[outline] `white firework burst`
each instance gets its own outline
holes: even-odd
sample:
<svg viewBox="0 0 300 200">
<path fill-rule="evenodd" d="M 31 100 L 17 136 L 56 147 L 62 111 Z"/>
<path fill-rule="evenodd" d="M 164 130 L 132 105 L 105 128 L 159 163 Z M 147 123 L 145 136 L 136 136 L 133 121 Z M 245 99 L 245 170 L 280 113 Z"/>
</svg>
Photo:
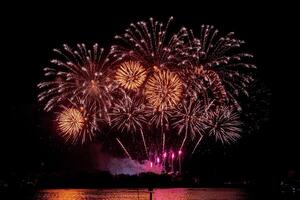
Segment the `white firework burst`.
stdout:
<svg viewBox="0 0 300 200">
<path fill-rule="evenodd" d="M 110 106 L 111 102 L 110 95 L 109 93 L 112 88 L 111 82 L 108 77 L 110 72 L 107 68 L 117 60 L 111 60 L 108 56 L 110 55 L 104 55 L 104 49 L 99 48 L 98 44 L 93 45 L 92 49 L 86 48 L 85 44 L 77 44 L 77 48 L 73 49 L 67 45 L 63 45 L 63 50 L 54 49 L 54 52 L 58 54 L 57 59 L 51 60 L 51 67 L 44 68 L 45 76 L 49 80 L 38 83 L 38 87 L 42 90 L 38 97 L 38 101 L 46 101 L 45 106 L 45 110 L 48 111 L 68 100 L 72 101 L 76 98 L 79 98 L 82 103 L 88 102 L 90 101 L 98 103 L 98 108 L 102 110 L 101 112 L 107 110 L 107 106 Z"/>
</svg>

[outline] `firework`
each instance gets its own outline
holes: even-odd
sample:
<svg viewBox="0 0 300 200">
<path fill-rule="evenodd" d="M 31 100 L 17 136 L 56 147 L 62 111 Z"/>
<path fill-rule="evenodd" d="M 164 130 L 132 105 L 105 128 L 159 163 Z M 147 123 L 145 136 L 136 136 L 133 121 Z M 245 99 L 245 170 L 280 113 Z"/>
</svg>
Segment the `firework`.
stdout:
<svg viewBox="0 0 300 200">
<path fill-rule="evenodd" d="M 242 123 L 240 121 L 238 113 L 232 108 L 221 106 L 223 107 L 218 107 L 214 110 L 210 110 L 209 112 L 205 111 L 205 117 L 201 119 L 203 119 L 203 127 L 205 132 L 210 136 L 214 136 L 216 141 L 221 141 L 223 145 L 224 144 L 229 144 L 234 142 L 238 139 L 240 138 L 241 127 Z M 203 135 L 201 134 L 198 140 L 193 149 L 192 154 L 194 153 L 199 145 L 203 138 Z"/>
<path fill-rule="evenodd" d="M 241 108 L 236 98 L 242 93 L 248 96 L 247 87 L 249 83 L 253 80 L 247 69 L 256 68 L 255 65 L 248 63 L 247 59 L 252 58 L 251 54 L 238 52 L 239 48 L 245 42 L 236 38 L 233 32 L 231 32 L 224 36 L 219 37 L 218 34 L 219 31 L 212 26 L 206 25 L 202 25 L 199 37 L 194 37 L 194 33 L 190 31 L 187 38 L 189 46 L 186 51 L 187 59 L 181 63 L 188 67 L 191 73 L 198 77 L 202 77 L 210 82 L 210 85 L 213 89 L 216 96 L 220 98 L 221 103 L 227 98 L 231 100 L 239 110 Z"/>
<path fill-rule="evenodd" d="M 76 98 L 80 98 L 82 102 L 95 101 L 99 103 L 99 108 L 105 111 L 107 110 L 107 105 L 110 105 L 110 97 L 109 92 L 111 88 L 110 80 L 108 78 L 109 73 L 108 66 L 114 63 L 106 56 L 104 56 L 104 49 L 99 48 L 98 44 L 93 45 L 92 49 L 86 48 L 85 44 L 77 44 L 77 48 L 73 49 L 67 45 L 63 45 L 63 50 L 55 49 L 54 52 L 58 54 L 57 59 L 51 60 L 51 67 L 44 68 L 45 73 L 45 77 L 49 77 L 49 81 L 45 81 L 38 84 L 38 87 L 43 90 L 38 96 L 39 101 L 46 101 L 45 110 L 49 111 L 58 105 L 69 99 L 72 100 Z"/>
<path fill-rule="evenodd" d="M 131 144 L 138 148 L 143 145 L 145 152 L 152 168 L 158 165 L 171 167 L 174 173 L 174 159 L 178 154 L 179 170 L 181 172 L 182 151 L 186 155 L 190 153 L 185 146 L 189 140 L 195 140 L 194 153 L 204 137 L 213 136 L 215 140 L 225 144 L 234 143 L 240 136 L 242 123 L 236 111 L 242 111 L 238 99 L 243 95 L 248 95 L 248 86 L 253 81 L 251 69 L 256 67 L 250 63 L 252 55 L 240 52 L 240 47 L 244 42 L 236 38 L 233 32 L 220 37 L 218 31 L 213 26 L 201 25 L 200 35 L 194 36 L 193 31 L 182 28 L 175 32 L 170 32 L 169 27 L 173 17 L 166 23 L 162 23 L 153 19 L 130 24 L 124 33 L 115 37 L 118 43 L 112 46 L 111 51 L 107 53 L 96 44 L 89 48 L 83 44 L 79 44 L 73 48 L 64 44 L 62 49 L 54 49 L 56 56 L 49 67 L 44 68 L 46 80 L 37 85 L 41 89 L 38 100 L 43 102 L 45 111 L 58 109 L 57 122 L 59 133 L 67 141 L 74 143 L 83 143 L 92 139 L 102 126 L 101 119 L 112 129 L 121 132 L 132 133 L 133 139 L 140 144 Z M 132 159 L 127 139 L 118 137 L 114 138 L 128 157 Z M 255 125 L 260 125 L 250 121 L 258 116 L 250 112 L 242 116 Z M 175 130 L 180 136 L 170 134 L 170 139 L 165 135 Z M 179 143 L 170 144 L 170 140 L 175 141 L 178 137 L 182 138 Z M 150 136 L 145 128 L 155 129 Z M 251 111 L 252 107 L 246 104 L 243 109 Z M 253 101 L 260 102 L 253 94 Z M 157 148 L 156 144 L 162 144 L 161 148 Z M 263 113 L 258 113 L 263 118 Z M 136 140 L 137 136 L 142 139 Z"/>
<path fill-rule="evenodd" d="M 180 149 L 178 152 L 179 168 L 179 172 L 181 175 L 181 158 L 182 152 Z"/>
<path fill-rule="evenodd" d="M 61 113 L 59 115 L 57 119 L 59 128 L 63 133 L 71 135 L 74 135 L 80 132 L 82 129 L 84 125 L 85 121 L 85 119 L 82 114 L 81 111 L 73 108 L 67 108 Z"/>
<path fill-rule="evenodd" d="M 120 65 L 117 70 L 115 78 L 116 80 L 123 88 L 131 90 L 139 88 L 144 82 L 147 74 L 145 69 L 139 62 L 129 61 L 121 64 Z"/>
<path fill-rule="evenodd" d="M 95 107 L 92 105 L 85 105 L 77 106 L 73 103 L 71 107 L 63 107 L 63 109 L 58 115 L 56 121 L 58 126 L 59 134 L 68 142 L 75 144 L 79 142 L 84 143 L 91 140 L 95 135 L 95 133 L 98 129 L 98 122 L 97 120 Z"/>
<path fill-rule="evenodd" d="M 220 141 L 224 144 L 229 144 L 236 141 L 236 140 L 240 138 L 241 127 L 241 123 L 239 119 L 239 115 L 231 108 L 225 107 L 219 107 L 213 112 L 209 112 L 207 116 L 206 122 L 207 131 L 210 136 L 214 136 L 216 141 Z"/>
<path fill-rule="evenodd" d="M 131 156 L 125 147 L 122 143 L 119 138 L 116 138 L 117 141 L 120 145 L 124 151 L 125 153 L 128 157 L 128 158 L 132 160 L 132 157 Z"/>
<path fill-rule="evenodd" d="M 203 134 L 202 136 L 201 134 L 198 140 L 193 149 L 192 153 L 193 155 L 199 145 L 203 138 Z"/>
<path fill-rule="evenodd" d="M 187 78 L 190 82 L 190 86 L 189 89 L 193 91 L 192 92 L 196 93 L 196 98 L 199 97 L 204 100 L 206 101 L 206 105 L 210 100 L 215 100 L 215 103 L 218 103 L 218 105 L 224 105 L 228 99 L 226 91 L 222 82 L 218 74 L 212 70 L 205 70 L 201 64 L 200 66 L 196 67 L 194 72 L 193 70 L 191 74 L 189 72 Z"/>
<path fill-rule="evenodd" d="M 149 119 L 149 125 L 152 125 L 157 128 L 160 128 L 160 132 L 162 137 L 162 152 L 164 152 L 165 148 L 165 131 L 169 129 L 169 121 L 172 116 L 173 112 L 173 110 L 172 109 L 156 110 L 151 107 L 147 107 L 146 110 L 146 115 Z"/>
<path fill-rule="evenodd" d="M 182 38 L 186 35 L 186 29 L 182 28 L 178 33 L 172 35 L 168 30 L 170 22 L 174 19 L 171 17 L 165 26 L 162 22 L 156 21 L 151 17 L 148 23 L 142 21 L 135 23 L 131 23 L 129 27 L 123 35 L 118 35 L 114 37 L 119 40 L 120 44 L 112 46 L 112 51 L 114 56 L 123 58 L 127 58 L 140 61 L 142 65 L 153 68 L 155 66 L 160 68 L 163 67 L 176 67 L 179 62 L 181 57 L 179 54 L 183 44 Z"/>
<path fill-rule="evenodd" d="M 184 138 L 181 145 L 179 149 L 180 153 L 184 145 L 188 135 L 189 132 L 192 140 L 196 135 L 201 135 L 204 131 L 203 121 L 202 119 L 206 108 L 202 105 L 200 101 L 196 101 L 190 100 L 189 101 L 185 101 L 181 104 L 177 108 L 174 115 L 173 126 L 174 128 L 178 129 L 178 134 L 185 132 Z"/>
<path fill-rule="evenodd" d="M 146 83 L 144 93 L 147 100 L 153 108 L 157 109 L 158 110 L 162 110 L 170 108 L 172 108 L 178 104 L 181 100 L 183 91 L 183 84 L 181 80 L 177 74 L 168 70 L 160 70 L 156 73 L 154 73 L 154 75 L 148 79 Z"/>
<path fill-rule="evenodd" d="M 175 155 L 173 152 L 171 155 L 171 172 L 174 172 L 174 161 Z"/>
<path fill-rule="evenodd" d="M 181 80 L 177 74 L 168 70 L 159 70 L 151 76 L 146 83 L 144 93 L 146 99 L 154 110 L 153 114 L 150 121 L 152 124 L 155 123 L 157 128 L 159 125 L 161 129 L 162 141 L 162 152 L 164 152 L 165 146 L 165 135 L 164 126 L 170 124 L 168 119 L 171 114 L 172 110 L 171 109 L 175 107 L 181 100 L 183 91 L 183 84 Z"/>
<path fill-rule="evenodd" d="M 143 129 L 147 121 L 145 117 L 145 109 L 143 104 L 142 103 L 141 99 L 133 98 L 125 94 L 124 94 L 123 98 L 117 101 L 114 105 L 110 114 L 112 127 L 114 127 L 121 131 L 121 132 L 125 131 L 130 132 L 137 132 L 139 131 L 142 137 L 143 143 L 145 150 L 146 155 L 148 156 L 147 146 L 146 143 L 144 135 Z"/>
</svg>

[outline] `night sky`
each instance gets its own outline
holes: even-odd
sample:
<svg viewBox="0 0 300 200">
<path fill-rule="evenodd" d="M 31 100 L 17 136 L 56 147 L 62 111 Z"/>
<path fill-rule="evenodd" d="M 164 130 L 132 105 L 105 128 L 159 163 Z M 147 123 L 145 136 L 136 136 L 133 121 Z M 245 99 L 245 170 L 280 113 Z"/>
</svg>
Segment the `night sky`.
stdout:
<svg viewBox="0 0 300 200">
<path fill-rule="evenodd" d="M 43 78 L 43 69 L 53 57 L 52 49 L 59 47 L 64 43 L 72 45 L 83 42 L 89 44 L 98 43 L 107 49 L 113 40 L 113 36 L 121 32 L 132 22 L 146 20 L 151 16 L 158 20 L 167 21 L 170 15 L 175 17 L 174 27 L 178 28 L 182 25 L 198 30 L 201 24 L 213 24 L 223 33 L 234 31 L 238 37 L 246 41 L 245 49 L 255 55 L 255 63 L 258 67 L 258 76 L 272 92 L 269 121 L 263 125 L 257 133 L 242 139 L 240 143 L 226 150 L 226 155 L 218 153 L 218 148 L 211 148 L 216 153 L 206 154 L 194 159 L 190 171 L 205 170 L 217 165 L 219 169 L 238 169 L 238 174 L 273 177 L 282 177 L 290 170 L 299 170 L 299 158 L 298 153 L 300 149 L 298 137 L 299 129 L 293 129 L 297 124 L 297 117 L 291 114 L 297 114 L 299 103 L 293 96 L 297 91 L 293 82 L 294 72 L 298 66 L 291 58 L 295 54 L 291 49 L 293 38 L 289 33 L 293 27 L 288 24 L 293 23 L 287 16 L 283 17 L 284 6 L 280 7 L 281 12 L 272 5 L 262 5 L 258 3 L 241 3 L 221 5 L 215 2 L 193 4 L 184 2 L 171 4 L 145 1 L 138 3 L 135 8 L 130 2 L 91 5 L 53 3 L 41 5 L 19 4 L 9 6 L 9 12 L 2 17 L 4 24 L 2 40 L 2 51 L 1 78 L 2 83 L 1 98 L 3 111 L 0 144 L 1 174 L 6 175 L 10 173 L 34 173 L 42 169 L 52 171 L 67 169 L 71 163 L 75 166 L 85 160 L 85 165 L 90 164 L 86 156 L 88 151 L 86 146 L 80 147 L 65 146 L 61 140 L 56 136 L 50 114 L 44 113 L 36 98 L 38 91 L 36 86 Z"/>
</svg>

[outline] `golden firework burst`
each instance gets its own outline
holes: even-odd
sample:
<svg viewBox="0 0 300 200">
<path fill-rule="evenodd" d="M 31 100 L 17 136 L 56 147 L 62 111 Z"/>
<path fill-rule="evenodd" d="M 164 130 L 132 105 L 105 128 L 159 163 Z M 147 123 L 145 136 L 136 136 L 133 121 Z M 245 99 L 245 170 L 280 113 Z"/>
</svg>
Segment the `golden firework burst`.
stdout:
<svg viewBox="0 0 300 200">
<path fill-rule="evenodd" d="M 57 118 L 58 125 L 59 131 L 60 129 L 61 134 L 70 137 L 77 137 L 74 135 L 78 135 L 82 130 L 85 123 L 85 119 L 81 111 L 77 109 L 73 108 L 67 108 L 59 114 Z"/>
<path fill-rule="evenodd" d="M 160 71 L 154 73 L 152 77 L 149 78 L 145 86 L 145 90 L 144 93 L 149 103 L 154 107 L 159 110 L 162 110 L 166 108 L 172 108 L 180 102 L 182 95 L 183 89 L 183 85 L 182 81 L 177 74 L 168 70 L 158 70 Z"/>
<path fill-rule="evenodd" d="M 139 88 L 144 82 L 147 74 L 145 68 L 138 62 L 133 61 L 129 61 L 121 64 L 120 65 L 116 72 L 115 78 L 116 80 L 123 88 L 132 90 L 135 89 Z"/>
</svg>

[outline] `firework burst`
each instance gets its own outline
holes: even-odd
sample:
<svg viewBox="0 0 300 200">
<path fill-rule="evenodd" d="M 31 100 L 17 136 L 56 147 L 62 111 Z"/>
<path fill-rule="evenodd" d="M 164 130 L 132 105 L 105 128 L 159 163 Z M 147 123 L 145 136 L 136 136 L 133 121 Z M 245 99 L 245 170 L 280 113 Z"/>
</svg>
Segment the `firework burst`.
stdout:
<svg viewBox="0 0 300 200">
<path fill-rule="evenodd" d="M 144 94 L 147 100 L 152 107 L 158 110 L 164 110 L 169 108 L 173 108 L 181 101 L 183 90 L 183 83 L 177 74 L 168 70 L 159 70 L 158 72 L 153 74 L 153 76 L 149 78 L 145 85 Z"/>
<path fill-rule="evenodd" d="M 110 52 L 106 52 L 96 44 L 91 47 L 87 47 L 83 44 L 78 44 L 73 48 L 67 45 L 60 49 L 54 49 L 56 57 L 52 60 L 49 67 L 44 68 L 46 80 L 37 85 L 41 91 L 37 100 L 44 102 L 44 111 L 58 110 L 56 121 L 59 134 L 67 141 L 74 143 L 90 141 L 104 124 L 109 126 L 109 130 L 120 132 L 132 133 L 133 138 L 129 139 L 129 134 L 117 135 L 116 140 L 130 160 L 132 148 L 140 149 L 142 143 L 151 165 L 157 165 L 167 166 L 167 162 L 172 161 L 173 172 L 173 159 L 177 159 L 177 150 L 181 170 L 181 154 L 186 156 L 189 152 L 182 154 L 183 149 L 188 150 L 184 145 L 195 141 L 193 154 L 204 137 L 211 136 L 223 144 L 229 144 L 235 142 L 240 136 L 241 130 L 240 114 L 235 111 L 241 111 L 239 100 L 248 95 L 248 87 L 252 82 L 252 69 L 256 67 L 249 62 L 252 55 L 240 52 L 240 47 L 244 42 L 236 38 L 233 32 L 223 36 L 213 26 L 205 25 L 201 26 L 200 34 L 195 37 L 193 31 L 182 28 L 175 32 L 171 32 L 169 28 L 172 17 L 165 24 L 153 19 L 130 24 L 123 34 L 115 36 L 117 44 L 112 46 Z M 246 118 L 258 119 L 250 113 L 241 116 Z M 252 106 L 243 105 L 244 109 L 252 110 Z M 166 135 L 174 131 L 178 132 L 179 137 L 173 134 Z M 180 145 L 171 142 L 177 141 L 180 136 Z M 259 98 L 252 101 L 259 102 Z M 156 146 L 162 144 L 162 148 Z M 136 159 L 144 159 L 140 156 Z"/>
<path fill-rule="evenodd" d="M 216 141 L 219 141 L 223 143 L 221 144 L 229 144 L 234 142 L 238 139 L 240 138 L 241 128 L 241 124 L 238 113 L 234 111 L 234 109 L 226 107 L 218 107 L 215 111 L 211 112 L 208 113 L 207 116 L 205 124 L 206 124 L 206 129 L 207 133 L 211 136 L 214 136 Z"/>
<path fill-rule="evenodd" d="M 204 70 L 203 66 L 199 66 L 194 69 L 196 70 L 186 74 L 188 75 L 187 79 L 190 85 L 189 87 L 190 93 L 194 94 L 195 97 L 204 99 L 206 103 L 207 103 L 212 100 L 216 101 L 213 103 L 218 103 L 218 105 L 224 105 L 226 102 L 228 97 L 226 91 L 218 74 L 211 70 Z"/>
<path fill-rule="evenodd" d="M 131 97 L 126 94 L 124 94 L 123 98 L 117 100 L 112 108 L 112 110 L 110 113 L 111 119 L 111 123 L 114 128 L 116 128 L 122 132 L 126 131 L 127 132 L 136 132 L 141 129 L 143 129 L 143 125 L 148 122 L 147 121 L 145 117 L 145 113 L 144 106 L 141 100 L 136 98 Z"/>
<path fill-rule="evenodd" d="M 98 123 L 97 119 L 95 106 L 89 104 L 85 105 L 76 106 L 73 102 L 70 107 L 63 107 L 63 109 L 57 116 L 56 121 L 58 126 L 59 134 L 68 142 L 75 144 L 81 142 L 82 144 L 87 141 L 91 141 L 94 136 L 96 131 L 98 131 Z"/>
<path fill-rule="evenodd" d="M 62 133 L 73 135 L 79 133 L 82 129 L 84 125 L 86 119 L 83 116 L 80 110 L 73 108 L 66 108 L 64 111 L 59 114 L 57 119 L 59 128 Z"/>
<path fill-rule="evenodd" d="M 165 130 L 169 124 L 170 113 L 171 113 L 173 108 L 181 101 L 183 90 L 183 83 L 177 74 L 168 70 L 160 70 L 158 69 L 147 81 L 145 86 L 144 93 L 146 99 L 152 108 L 153 109 L 152 116 L 150 122 L 151 124 L 155 123 L 157 128 L 159 125 L 161 129 L 162 141 L 162 153 L 165 149 L 165 139 L 166 141 Z"/>
<path fill-rule="evenodd" d="M 141 21 L 135 23 L 131 23 L 123 35 L 118 35 L 114 37 L 119 40 L 120 44 L 112 46 L 112 51 L 115 57 L 127 58 L 140 61 L 143 66 L 148 67 L 176 67 L 180 60 L 179 54 L 183 44 L 182 38 L 186 35 L 186 29 L 184 28 L 180 30 L 177 34 L 171 34 L 168 30 L 170 22 L 174 19 L 171 17 L 165 26 L 162 22 L 156 21 L 152 18 L 149 19 L 149 22 Z"/>
<path fill-rule="evenodd" d="M 201 136 L 202 135 L 204 131 L 203 120 L 203 116 L 207 111 L 205 106 L 199 101 L 198 101 L 188 100 L 190 101 L 185 101 L 176 108 L 173 118 L 174 119 L 172 125 L 172 126 L 178 130 L 178 134 L 185 133 L 184 138 L 181 145 L 179 149 L 181 151 L 183 147 L 188 136 L 188 132 L 190 135 L 191 139 L 193 139 L 197 136 Z"/>
<path fill-rule="evenodd" d="M 124 88 L 126 89 L 133 90 L 139 88 L 144 82 L 146 78 L 147 74 L 145 69 L 139 62 L 129 61 L 121 64 L 120 65 L 117 70 L 116 73 L 115 78 L 118 83 Z"/>
<path fill-rule="evenodd" d="M 93 45 L 93 49 L 87 49 L 85 44 L 77 44 L 77 48 L 73 49 L 67 45 L 63 45 L 63 50 L 54 49 L 54 52 L 58 54 L 58 58 L 51 60 L 51 67 L 44 68 L 45 73 L 45 77 L 49 77 L 49 81 L 42 82 L 37 86 L 43 90 L 38 96 L 39 101 L 46 101 L 45 110 L 49 111 L 58 105 L 69 99 L 72 100 L 79 97 L 82 102 L 95 101 L 100 105 L 99 107 L 106 111 L 107 109 L 107 105 L 110 105 L 110 97 L 109 92 L 111 88 L 111 83 L 108 78 L 110 71 L 106 68 L 114 63 L 108 57 L 103 55 L 105 49 L 99 48 L 98 44 Z"/>
<path fill-rule="evenodd" d="M 112 127 L 114 127 L 122 132 L 126 131 L 127 132 L 140 132 L 142 139 L 146 155 L 148 156 L 148 152 L 146 143 L 143 130 L 145 125 L 147 124 L 147 121 L 145 117 L 145 107 L 141 100 L 142 99 L 132 98 L 125 93 L 122 99 L 118 100 L 117 101 L 114 105 L 110 114 L 111 116 L 111 121 Z"/>
<path fill-rule="evenodd" d="M 236 38 L 233 32 L 231 32 L 224 36 L 218 36 L 219 31 L 212 26 L 208 25 L 202 25 L 199 37 L 194 37 L 193 31 L 190 31 L 187 38 L 188 40 L 188 48 L 186 48 L 186 53 L 187 59 L 181 63 L 188 67 L 190 73 L 199 77 L 201 77 L 209 81 L 213 91 L 222 104 L 227 98 L 234 103 L 236 107 L 240 110 L 241 108 L 238 102 L 237 98 L 240 94 L 244 94 L 248 96 L 247 87 L 249 83 L 253 80 L 248 69 L 255 68 L 257 67 L 255 65 L 248 63 L 247 59 L 252 58 L 251 54 L 238 52 L 241 45 L 245 42 Z"/>
</svg>

